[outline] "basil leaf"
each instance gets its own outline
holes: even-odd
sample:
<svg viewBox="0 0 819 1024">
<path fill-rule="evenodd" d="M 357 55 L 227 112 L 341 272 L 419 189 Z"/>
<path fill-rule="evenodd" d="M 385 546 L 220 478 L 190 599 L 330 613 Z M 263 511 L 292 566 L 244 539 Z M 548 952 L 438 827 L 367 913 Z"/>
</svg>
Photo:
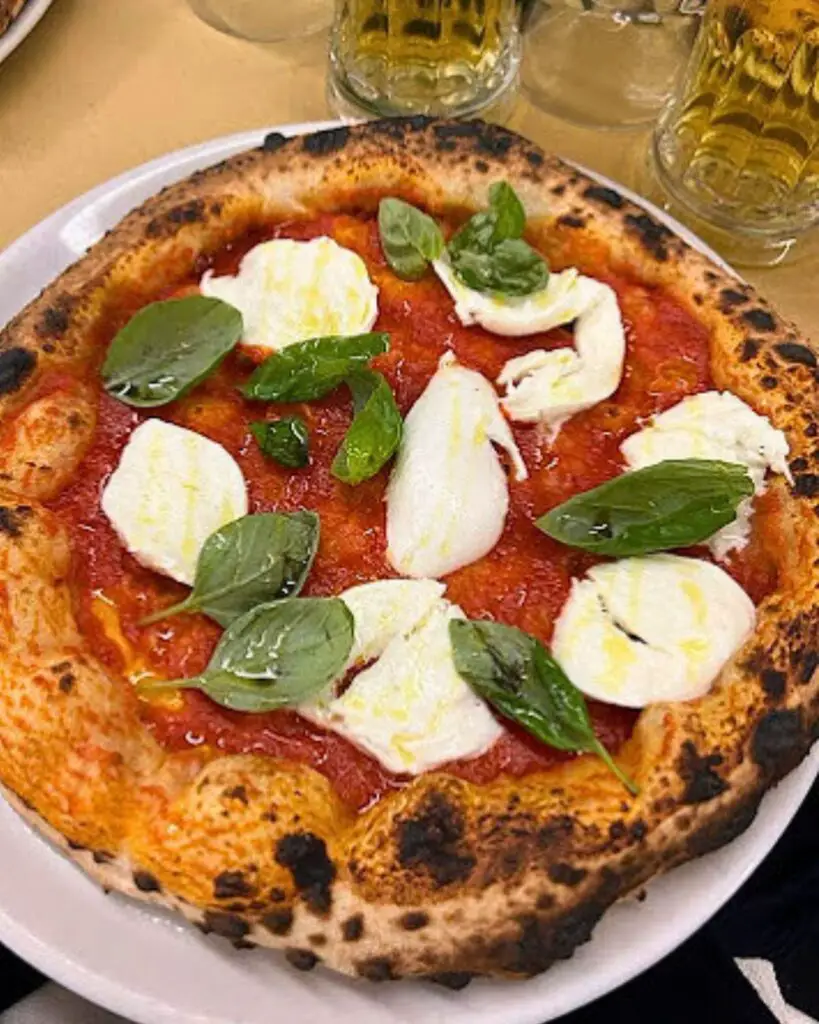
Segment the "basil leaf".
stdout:
<svg viewBox="0 0 819 1024">
<path fill-rule="evenodd" d="M 369 333 L 343 337 L 330 336 L 290 345 L 271 356 L 254 372 L 242 390 L 246 397 L 263 401 L 294 402 L 308 401 L 320 398 L 336 388 L 353 370 L 367 365 L 372 358 L 387 351 L 389 347 L 389 335 L 385 333 Z"/>
<path fill-rule="evenodd" d="M 182 396 L 209 374 L 234 347 L 242 335 L 243 325 L 241 312 L 219 299 L 201 296 L 190 296 L 154 303 L 138 311 L 113 339 L 101 371 L 105 389 L 112 396 L 131 406 L 149 408 L 166 404 Z"/>
<path fill-rule="evenodd" d="M 309 435 L 307 425 L 301 417 L 291 416 L 272 421 L 250 423 L 250 430 L 264 455 L 289 468 L 301 468 L 307 465 L 309 460 Z"/>
<path fill-rule="evenodd" d="M 219 705 L 238 711 L 260 713 L 299 703 L 316 694 L 344 670 L 353 643 L 354 619 L 344 602 L 336 598 L 292 598 L 258 606 L 234 622 L 224 634 L 205 672 L 190 679 L 145 683 L 137 688 L 144 693 L 176 688 L 198 688 Z"/>
<path fill-rule="evenodd" d="M 450 624 L 450 636 L 456 669 L 469 685 L 503 715 L 519 724 L 538 739 L 555 749 L 591 753 L 600 757 L 630 792 L 636 795 L 637 787 L 618 766 L 594 734 L 585 700 L 581 692 L 571 683 L 555 660 L 535 638 L 515 628 L 488 621 L 453 620 Z"/>
<path fill-rule="evenodd" d="M 353 395 L 354 419 L 332 464 L 331 471 L 335 477 L 350 485 L 355 485 L 375 475 L 393 455 L 400 444 L 403 428 L 403 422 L 392 392 L 385 378 L 380 374 L 367 370 L 361 370 L 346 379 Z"/>
<path fill-rule="evenodd" d="M 495 219 L 494 241 L 502 241 L 508 239 L 517 239 L 521 237 L 524 231 L 526 219 L 524 207 L 514 190 L 506 181 L 493 183 L 490 189 L 489 194 L 490 207 Z"/>
<path fill-rule="evenodd" d="M 594 489 L 571 498 L 537 520 L 536 525 L 551 537 L 565 544 L 603 555 L 618 557 L 639 555 L 701 543 L 733 520 L 740 502 L 754 493 L 754 485 L 745 467 L 735 463 L 693 460 L 668 460 L 646 468 L 626 473 Z"/>
<path fill-rule="evenodd" d="M 261 603 L 298 594 L 310 570 L 318 545 L 321 521 L 314 512 L 300 511 L 292 514 L 270 513 L 245 516 L 219 529 L 207 539 L 199 556 L 193 588 L 189 596 L 181 603 L 162 610 L 142 621 L 143 626 L 180 613 L 202 612 L 224 627 Z"/>
<path fill-rule="evenodd" d="M 379 204 L 378 221 L 381 244 L 388 263 L 395 273 L 404 280 L 417 280 L 426 272 L 429 262 L 440 257 L 444 247 L 443 235 L 435 221 L 429 216 L 410 204 L 395 198 L 384 198 Z"/>
</svg>

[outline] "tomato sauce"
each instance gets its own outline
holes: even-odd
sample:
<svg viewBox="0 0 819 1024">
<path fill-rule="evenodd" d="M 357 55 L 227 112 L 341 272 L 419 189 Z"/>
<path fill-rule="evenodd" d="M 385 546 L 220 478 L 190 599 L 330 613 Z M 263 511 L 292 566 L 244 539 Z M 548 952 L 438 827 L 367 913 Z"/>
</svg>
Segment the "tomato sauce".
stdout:
<svg viewBox="0 0 819 1024">
<path fill-rule="evenodd" d="M 552 541 L 535 528 L 532 519 L 571 496 L 605 481 L 623 470 L 618 446 L 645 418 L 711 386 L 707 331 L 668 295 L 593 264 L 584 270 L 616 289 L 627 327 L 628 352 L 625 376 L 615 396 L 570 420 L 552 443 L 538 426 L 513 425 L 513 432 L 531 474 L 527 482 L 510 481 L 510 510 L 502 538 L 487 556 L 447 577 L 447 596 L 472 617 L 487 617 L 519 627 L 548 642 L 573 577 L 581 575 L 595 560 Z M 333 478 L 329 467 L 352 417 L 351 398 L 343 386 L 326 398 L 306 404 L 273 406 L 245 401 L 236 390 L 253 369 L 253 353 L 236 352 L 187 397 L 149 413 L 197 431 L 222 444 L 237 460 L 247 481 L 252 512 L 311 508 L 321 513 L 321 544 L 304 594 L 333 595 L 355 584 L 396 575 L 386 561 L 384 493 L 390 469 L 354 488 Z M 73 584 L 79 625 L 110 670 L 125 674 L 131 656 L 148 672 L 171 680 L 203 671 L 222 631 L 203 616 L 180 616 L 142 628 L 138 623 L 145 615 L 185 596 L 186 588 L 143 568 L 125 551 L 100 508 L 100 495 L 132 430 L 145 416 L 100 392 L 97 436 L 73 484 L 51 503 L 73 538 Z M 561 329 L 521 339 L 503 339 L 456 321 L 451 300 L 433 274 L 414 284 L 398 280 L 385 264 L 374 219 L 327 215 L 309 221 L 286 223 L 248 237 L 197 266 L 196 273 L 160 298 L 194 289 L 202 272 L 234 273 L 244 252 L 265 237 L 309 238 L 327 234 L 362 255 L 379 290 L 379 317 L 374 329 L 390 332 L 391 350 L 373 362 L 389 381 L 403 415 L 421 394 L 445 352 L 494 381 L 506 360 L 534 349 L 571 345 L 571 331 Z M 347 741 L 287 711 L 256 715 L 229 712 L 197 692 L 183 691 L 177 708 L 144 702 L 142 714 L 159 741 L 171 749 L 203 745 L 222 752 L 255 752 L 310 764 L 330 779 L 343 799 L 360 808 L 406 783 Z M 450 764 L 443 770 L 482 784 L 502 774 L 521 776 L 571 756 L 548 748 L 514 727 L 490 751 L 475 759 Z M 288 470 L 264 458 L 249 433 L 249 423 L 297 412 L 310 428 L 310 464 L 302 470 Z M 775 563 L 759 556 L 764 536 L 729 567 L 757 601 L 775 585 Z M 597 734 L 614 750 L 630 735 L 636 716 L 634 712 L 594 702 L 589 703 Z M 99 602 L 115 607 L 121 641 L 114 640 L 99 615 Z M 109 340 L 134 309 L 119 308 L 106 326 Z"/>
</svg>

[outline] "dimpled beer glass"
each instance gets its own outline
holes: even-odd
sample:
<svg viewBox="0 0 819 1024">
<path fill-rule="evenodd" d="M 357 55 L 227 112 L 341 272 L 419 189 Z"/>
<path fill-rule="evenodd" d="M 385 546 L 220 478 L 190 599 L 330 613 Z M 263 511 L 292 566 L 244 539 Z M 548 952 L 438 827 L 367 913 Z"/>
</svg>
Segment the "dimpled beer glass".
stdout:
<svg viewBox="0 0 819 1024">
<path fill-rule="evenodd" d="M 330 53 L 330 92 L 337 105 L 346 103 L 375 115 L 386 116 L 414 113 L 463 116 L 487 109 L 516 79 L 520 58 L 517 0 L 338 0 Z"/>
<path fill-rule="evenodd" d="M 763 265 L 780 261 L 804 231 L 819 221 L 819 0 L 711 0 L 681 94 L 663 115 L 654 138 L 655 165 L 661 186 L 685 212 L 717 229 L 709 235 L 728 257 L 741 263 Z"/>
</svg>

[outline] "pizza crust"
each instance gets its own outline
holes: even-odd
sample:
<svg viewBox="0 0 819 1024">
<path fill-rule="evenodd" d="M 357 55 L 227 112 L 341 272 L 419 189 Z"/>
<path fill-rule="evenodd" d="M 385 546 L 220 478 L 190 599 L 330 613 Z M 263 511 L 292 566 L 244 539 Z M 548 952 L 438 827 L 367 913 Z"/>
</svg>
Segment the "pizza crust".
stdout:
<svg viewBox="0 0 819 1024">
<path fill-rule="evenodd" d="M 572 954 L 610 904 L 657 873 L 727 843 L 749 824 L 765 791 L 802 759 L 819 729 L 819 472 L 817 359 L 813 347 L 749 288 L 714 266 L 640 209 L 515 135 L 493 126 L 412 118 L 332 130 L 290 140 L 273 134 L 259 150 L 238 156 L 173 186 L 131 214 L 0 332 L 0 606 L 0 782 L 17 809 L 106 888 L 176 909 L 203 928 L 237 944 L 282 947 L 293 966 L 306 970 L 320 963 L 372 981 L 418 974 L 457 987 L 476 974 L 525 978 Z M 398 193 L 438 214 L 484 205 L 490 183 L 502 177 L 512 182 L 527 208 L 531 230 L 556 262 L 580 244 L 646 284 L 663 286 L 712 330 L 712 373 L 717 386 L 736 392 L 789 435 L 795 486 L 776 482 L 785 509 L 780 588 L 759 609 L 757 630 L 702 701 L 647 708 L 618 758 L 642 789 L 632 800 L 599 761 L 586 757 L 535 775 L 477 786 L 442 773 L 426 774 L 358 816 L 340 801 L 325 778 L 307 767 L 252 756 L 208 757 L 200 752 L 167 755 L 140 724 L 135 696 L 96 661 L 77 630 L 65 581 L 70 553 L 60 524 L 41 504 L 74 472 L 93 432 L 93 412 L 81 385 L 67 391 L 81 418 L 59 417 L 36 397 L 44 374 L 75 370 L 94 358 L 95 322 L 124 291 L 146 301 L 204 255 L 273 217 L 376 204 L 380 195 Z M 18 469 L 30 461 L 39 467 L 34 479 Z M 47 417 L 49 444 L 38 431 Z M 38 489 L 40 476 L 59 482 Z"/>
</svg>

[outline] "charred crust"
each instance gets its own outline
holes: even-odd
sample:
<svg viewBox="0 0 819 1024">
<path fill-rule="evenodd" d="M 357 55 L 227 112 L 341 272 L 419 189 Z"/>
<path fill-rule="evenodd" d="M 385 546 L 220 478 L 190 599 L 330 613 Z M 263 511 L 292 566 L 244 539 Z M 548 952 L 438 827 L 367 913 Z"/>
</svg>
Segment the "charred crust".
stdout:
<svg viewBox="0 0 819 1024">
<path fill-rule="evenodd" d="M 306 972 L 312 970 L 320 961 L 319 956 L 310 950 L 296 948 L 292 948 L 285 951 L 285 958 L 292 967 L 300 971 Z"/>
<path fill-rule="evenodd" d="M 733 288 L 725 288 L 720 291 L 719 298 L 719 305 L 720 311 L 727 314 L 731 312 L 739 306 L 746 304 L 748 300 L 746 293 Z"/>
<path fill-rule="evenodd" d="M 767 778 L 774 779 L 779 778 L 796 766 L 803 755 L 809 740 L 800 711 L 792 709 L 770 711 L 761 718 L 756 726 L 751 744 L 751 756 Z"/>
<path fill-rule="evenodd" d="M 483 151 L 493 156 L 502 157 L 509 151 L 515 140 L 514 136 L 498 126 L 488 124 L 484 122 L 475 120 L 463 122 L 454 122 L 435 125 L 433 131 L 439 143 L 450 142 L 460 139 L 474 140 L 476 151 Z"/>
<path fill-rule="evenodd" d="M 774 700 L 780 700 L 786 691 L 786 676 L 784 672 L 771 668 L 766 668 L 761 673 L 760 677 L 763 689 L 767 696 Z"/>
<path fill-rule="evenodd" d="M 342 937 L 345 942 L 355 942 L 362 938 L 364 931 L 364 922 L 362 914 L 355 914 L 345 920 L 341 926 Z"/>
<path fill-rule="evenodd" d="M 569 864 L 564 862 L 556 862 L 548 866 L 547 873 L 550 880 L 556 884 L 570 887 L 574 887 L 581 883 L 587 876 L 588 872 L 582 868 L 576 868 Z"/>
<path fill-rule="evenodd" d="M 256 943 L 243 939 L 242 939 L 232 941 L 233 948 L 238 951 L 249 951 L 257 948 Z"/>
<path fill-rule="evenodd" d="M 432 877 L 437 886 L 444 886 L 452 883 L 465 881 L 473 871 L 476 862 L 474 855 L 462 851 L 462 842 L 464 835 L 464 821 L 462 812 L 450 804 L 442 793 L 432 792 L 415 817 L 401 820 L 397 824 L 398 859 L 403 867 L 424 868 Z"/>
<path fill-rule="evenodd" d="M 747 362 L 754 358 L 759 353 L 760 343 L 755 339 L 746 339 L 743 343 L 740 353 L 740 362 Z"/>
<path fill-rule="evenodd" d="M 476 160 L 474 166 L 477 171 L 482 174 L 486 174 L 489 170 L 489 166 L 487 162 L 480 159 Z"/>
<path fill-rule="evenodd" d="M 537 836 L 538 845 L 543 848 L 547 847 L 566 839 L 573 833 L 574 827 L 574 821 L 569 815 L 558 815 L 550 818 L 542 828 L 538 831 Z"/>
<path fill-rule="evenodd" d="M 625 200 L 623 196 L 615 190 L 601 185 L 591 185 L 584 190 L 583 197 L 615 209 L 621 209 L 625 204 Z"/>
<path fill-rule="evenodd" d="M 714 769 L 723 763 L 723 756 L 718 753 L 701 755 L 692 741 L 688 740 L 683 743 L 677 766 L 679 774 L 686 786 L 681 801 L 685 804 L 698 804 L 707 802 L 720 796 L 727 788 L 727 784 Z"/>
<path fill-rule="evenodd" d="M 673 232 L 646 213 L 639 214 L 626 214 L 624 219 L 628 231 L 636 237 L 646 251 L 658 261 L 665 262 L 669 257 L 669 244 L 674 237 Z"/>
<path fill-rule="evenodd" d="M 585 218 L 571 214 L 567 214 L 560 217 L 557 222 L 559 225 L 573 229 L 583 229 L 586 225 Z"/>
<path fill-rule="evenodd" d="M 143 893 L 159 893 L 163 890 L 161 885 L 154 875 L 149 872 L 142 870 L 133 872 L 133 881 L 137 890 Z"/>
<path fill-rule="evenodd" d="M 312 946 L 320 948 L 327 944 L 327 939 L 325 935 L 321 933 L 316 933 L 308 936 L 308 941 Z"/>
<path fill-rule="evenodd" d="M 631 826 L 629 830 L 629 835 L 634 841 L 639 842 L 644 839 L 648 831 L 648 827 L 645 821 L 638 819 Z"/>
<path fill-rule="evenodd" d="M 102 865 L 110 864 L 115 859 L 113 854 L 103 850 L 93 851 L 92 857 L 95 864 Z"/>
<path fill-rule="evenodd" d="M 778 379 L 772 375 L 765 375 L 760 380 L 760 385 L 767 390 L 774 390 L 778 385 Z"/>
<path fill-rule="evenodd" d="M 278 887 L 273 887 L 270 891 L 268 897 L 271 903 L 280 903 L 285 901 L 287 897 L 286 891 Z"/>
<path fill-rule="evenodd" d="M 270 132 L 264 138 L 261 148 L 264 152 L 271 153 L 275 152 L 282 148 L 287 143 L 288 138 L 280 132 Z"/>
<path fill-rule="evenodd" d="M 37 358 L 35 353 L 20 347 L 15 347 L 0 353 L 0 395 L 6 395 L 19 390 L 32 373 L 35 367 Z"/>
<path fill-rule="evenodd" d="M 524 151 L 524 156 L 527 161 L 532 167 L 537 168 L 541 167 L 544 162 L 544 157 L 542 153 L 536 150 L 530 150 L 525 152 Z"/>
<path fill-rule="evenodd" d="M 348 126 L 341 126 L 310 134 L 304 137 L 303 148 L 305 152 L 315 156 L 326 155 L 344 149 L 350 137 L 350 130 Z"/>
<path fill-rule="evenodd" d="M 813 368 L 817 367 L 817 358 L 815 353 L 811 349 L 804 345 L 793 342 L 785 342 L 774 345 L 774 348 L 781 358 L 790 363 L 798 364 Z"/>
<path fill-rule="evenodd" d="M 62 338 L 69 329 L 71 314 L 75 302 L 67 296 L 60 296 L 51 306 L 47 307 L 35 329 L 39 337 L 44 339 L 53 338 Z"/>
<path fill-rule="evenodd" d="M 805 457 L 799 457 L 791 461 L 790 466 L 791 471 L 795 474 L 801 473 L 808 469 L 809 463 Z"/>
<path fill-rule="evenodd" d="M 801 474 L 794 479 L 793 494 L 799 497 L 812 498 L 819 496 L 819 474 Z"/>
<path fill-rule="evenodd" d="M 311 910 L 318 914 L 324 914 L 329 910 L 332 900 L 331 886 L 336 876 L 336 868 L 328 856 L 325 841 L 309 831 L 284 835 L 276 845 L 275 860 L 291 872 L 296 887 Z"/>
<path fill-rule="evenodd" d="M 249 897 L 255 894 L 256 890 L 241 871 L 224 871 L 215 877 L 213 885 L 214 899 L 228 899 Z"/>
<path fill-rule="evenodd" d="M 71 693 L 77 678 L 70 672 L 65 672 L 60 678 L 58 684 L 59 688 L 62 693 L 67 695 Z"/>
<path fill-rule="evenodd" d="M 444 987 L 453 991 L 460 991 L 464 989 L 468 986 L 475 976 L 472 972 L 437 972 L 425 976 L 426 980 Z"/>
<path fill-rule="evenodd" d="M 691 858 L 702 856 L 727 844 L 745 831 L 754 819 L 760 800 L 760 793 L 754 793 L 743 801 L 730 807 L 727 812 L 713 817 L 691 833 L 688 841 L 687 852 Z"/>
<path fill-rule="evenodd" d="M 180 226 L 191 224 L 201 223 L 206 220 L 206 209 L 204 200 L 198 198 L 189 200 L 169 210 L 161 216 L 154 218 L 146 224 L 145 231 L 148 237 L 155 238 L 175 234 Z"/>
<path fill-rule="evenodd" d="M 228 799 L 234 799 L 245 805 L 248 805 L 248 799 L 246 787 L 243 785 L 237 785 L 224 791 L 223 796 Z"/>
<path fill-rule="evenodd" d="M 202 929 L 207 934 L 212 933 L 220 937 L 233 941 L 244 940 L 250 930 L 249 924 L 236 914 L 220 911 L 206 910 L 202 924 Z"/>
<path fill-rule="evenodd" d="M 283 908 L 271 911 L 264 915 L 261 920 L 262 926 L 272 934 L 278 936 L 286 936 L 290 932 L 293 922 L 293 911 L 289 908 Z"/>
<path fill-rule="evenodd" d="M 396 980 L 397 976 L 394 970 L 394 966 L 392 960 L 388 957 L 374 957 L 359 962 L 355 965 L 357 973 L 364 979 L 374 982 L 382 982 Z"/>
<path fill-rule="evenodd" d="M 765 333 L 772 333 L 776 328 L 776 319 L 770 312 L 760 307 L 742 312 L 742 320 L 756 330 Z"/>
<path fill-rule="evenodd" d="M 31 508 L 28 506 L 20 506 L 14 507 L 4 506 L 0 506 L 0 532 L 12 538 L 16 538 L 21 535 L 24 523 L 31 513 Z M 65 663 L 67 667 L 71 663 Z"/>
<path fill-rule="evenodd" d="M 557 920 L 541 919 L 536 915 L 524 915 L 518 919 L 519 935 L 516 939 L 503 940 L 495 945 L 491 953 L 505 970 L 511 973 L 528 977 L 544 971 L 557 960 L 569 958 L 578 946 L 588 941 L 596 924 L 615 897 L 613 893 L 610 898 L 594 898 L 584 902 Z"/>
<path fill-rule="evenodd" d="M 804 655 L 802 661 L 802 666 L 799 673 L 799 682 L 804 685 L 810 682 L 819 665 L 819 651 L 807 651 Z"/>
<path fill-rule="evenodd" d="M 428 913 L 421 911 L 410 911 L 402 915 L 399 922 L 401 928 L 407 931 L 417 931 L 426 927 L 429 923 L 430 919 Z"/>
</svg>

